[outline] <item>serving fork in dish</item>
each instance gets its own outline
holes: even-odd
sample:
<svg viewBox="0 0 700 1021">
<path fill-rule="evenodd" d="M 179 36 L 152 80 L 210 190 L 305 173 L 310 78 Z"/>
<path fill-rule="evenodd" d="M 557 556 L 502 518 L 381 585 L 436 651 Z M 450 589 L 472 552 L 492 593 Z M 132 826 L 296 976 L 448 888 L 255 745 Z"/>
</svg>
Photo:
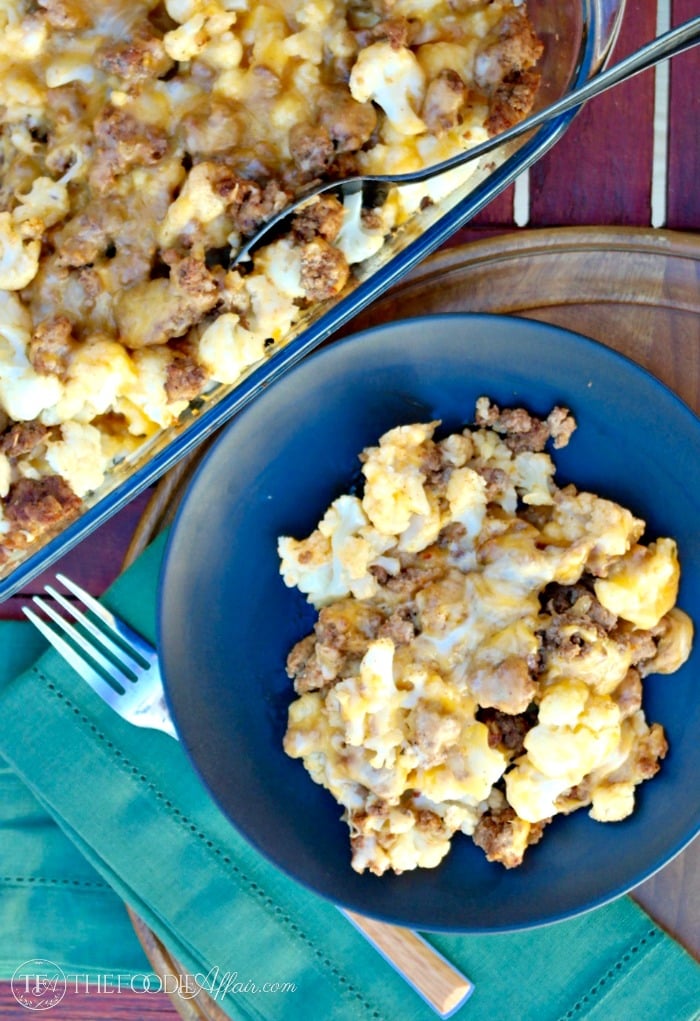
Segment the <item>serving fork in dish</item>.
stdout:
<svg viewBox="0 0 700 1021">
<path fill-rule="evenodd" d="M 41 616 L 28 606 L 23 608 L 24 614 L 105 703 L 130 724 L 163 732 L 176 740 L 178 735 L 167 708 L 157 652 L 142 636 L 65 575 L 57 573 L 56 578 L 73 598 L 68 598 L 49 583 L 45 588 L 46 597 L 34 596 L 33 601 L 45 616 Z M 474 988 L 472 982 L 417 933 L 407 928 L 392 925 L 339 908 L 346 918 L 441 1018 L 449 1017 L 466 1002 Z M 69 618 L 57 612 L 54 602 L 68 614 Z"/>
<path fill-rule="evenodd" d="M 538 127 L 582 105 L 586 102 L 662 61 L 679 54 L 700 42 L 700 15 L 662 34 L 619 62 L 547 106 L 511 127 L 468 149 L 441 162 L 402 174 L 382 175 L 361 175 L 314 184 L 264 223 L 232 256 L 231 265 L 235 266 L 249 259 L 253 251 L 263 244 L 269 242 L 298 209 L 326 192 L 336 192 L 342 197 L 363 193 L 363 204 L 381 204 L 389 187 L 421 183 L 481 158 L 502 146 L 514 141 Z"/>
</svg>

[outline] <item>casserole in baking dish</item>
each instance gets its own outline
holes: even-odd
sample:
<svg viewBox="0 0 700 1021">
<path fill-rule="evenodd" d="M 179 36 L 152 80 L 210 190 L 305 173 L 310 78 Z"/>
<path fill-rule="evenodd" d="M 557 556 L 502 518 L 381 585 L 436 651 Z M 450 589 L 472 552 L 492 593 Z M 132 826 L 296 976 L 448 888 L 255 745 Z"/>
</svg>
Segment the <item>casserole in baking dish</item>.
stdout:
<svg viewBox="0 0 700 1021">
<path fill-rule="evenodd" d="M 445 158 L 525 116 L 535 100 L 546 102 L 596 67 L 603 54 L 591 29 L 597 14 L 573 5 L 556 15 L 538 0 L 451 3 L 399 0 L 394 3 L 254 3 L 249 0 L 173 0 L 163 3 L 104 3 L 93 9 L 72 0 L 9 0 L 3 7 L 0 253 L 0 562 L 5 596 L 123 503 L 463 222 L 551 143 L 564 124 L 550 126 L 502 159 L 395 191 L 376 209 L 326 196 L 294 218 L 290 234 L 260 250 L 250 265 L 230 270 L 230 251 L 310 181 L 361 171 L 401 172 Z"/>
</svg>

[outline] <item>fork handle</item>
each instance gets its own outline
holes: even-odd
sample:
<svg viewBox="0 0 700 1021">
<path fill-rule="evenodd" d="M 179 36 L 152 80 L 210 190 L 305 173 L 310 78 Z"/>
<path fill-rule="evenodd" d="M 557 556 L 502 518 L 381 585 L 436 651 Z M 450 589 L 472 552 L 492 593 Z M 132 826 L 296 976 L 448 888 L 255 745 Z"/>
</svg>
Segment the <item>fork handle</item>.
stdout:
<svg viewBox="0 0 700 1021">
<path fill-rule="evenodd" d="M 474 988 L 473 983 L 419 935 L 412 930 L 374 920 L 345 909 L 340 909 L 342 913 L 430 1006 L 442 1018 L 448 1018 L 469 998 Z"/>
</svg>

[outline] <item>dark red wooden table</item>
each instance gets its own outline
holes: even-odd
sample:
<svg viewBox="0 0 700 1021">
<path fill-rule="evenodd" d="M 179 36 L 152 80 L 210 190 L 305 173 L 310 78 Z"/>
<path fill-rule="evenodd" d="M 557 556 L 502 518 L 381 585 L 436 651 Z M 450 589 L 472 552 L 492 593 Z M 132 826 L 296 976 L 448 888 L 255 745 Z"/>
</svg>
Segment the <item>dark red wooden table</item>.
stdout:
<svg viewBox="0 0 700 1021">
<path fill-rule="evenodd" d="M 675 58 L 664 70 L 651 70 L 595 100 L 584 109 L 554 149 L 529 171 L 528 201 L 523 202 L 523 189 L 509 188 L 451 240 L 454 245 L 523 228 L 585 226 L 664 227 L 680 231 L 700 231 L 700 47 Z M 97 595 L 119 574 L 122 559 L 150 494 L 144 493 L 64 558 L 59 567 Z M 56 1021 L 106 1018 L 163 1021 L 179 1017 L 166 994 L 143 994 L 121 991 L 117 997 L 94 992 L 71 995 L 51 1012 Z M 617 60 L 647 42 L 661 30 L 700 14 L 700 0 L 628 0 L 624 22 L 612 60 Z M 0 605 L 0 619 L 19 619 L 23 603 L 44 585 L 45 578 L 39 577 L 23 592 Z M 26 1019 L 27 1010 L 17 1004 L 7 983 L 0 983 L 0 1018 Z"/>
</svg>

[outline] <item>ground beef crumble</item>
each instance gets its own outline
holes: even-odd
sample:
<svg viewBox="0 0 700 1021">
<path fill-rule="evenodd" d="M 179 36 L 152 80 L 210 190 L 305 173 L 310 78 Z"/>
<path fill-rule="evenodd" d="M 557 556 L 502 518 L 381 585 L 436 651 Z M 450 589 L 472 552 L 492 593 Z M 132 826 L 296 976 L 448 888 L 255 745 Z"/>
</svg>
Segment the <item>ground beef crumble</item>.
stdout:
<svg viewBox="0 0 700 1021">
<path fill-rule="evenodd" d="M 577 425 L 568 408 L 555 407 L 544 420 L 536 417 L 522 407 L 502 410 L 483 396 L 477 403 L 475 422 L 477 426 L 488 427 L 502 435 L 507 446 L 516 454 L 524 451 L 539 452 L 543 451 L 550 437 L 556 450 L 566 446 Z"/>
<path fill-rule="evenodd" d="M 11 487 L 5 508 L 6 517 L 14 527 L 32 532 L 36 529 L 44 531 L 74 515 L 80 510 L 82 503 L 68 485 L 60 476 L 52 475 L 37 479 L 22 478 Z"/>
</svg>

